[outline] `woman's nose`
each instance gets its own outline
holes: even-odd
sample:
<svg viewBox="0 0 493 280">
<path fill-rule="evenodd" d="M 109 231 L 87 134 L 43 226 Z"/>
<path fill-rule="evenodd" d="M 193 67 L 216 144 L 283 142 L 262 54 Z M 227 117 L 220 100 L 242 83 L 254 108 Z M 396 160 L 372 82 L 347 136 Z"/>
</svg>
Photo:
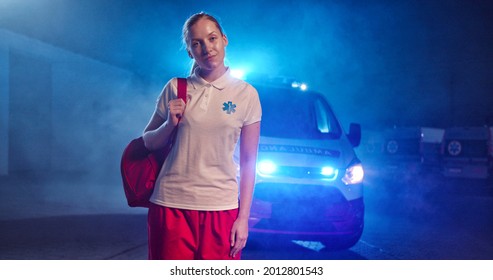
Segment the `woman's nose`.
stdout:
<svg viewBox="0 0 493 280">
<path fill-rule="evenodd" d="M 213 46 L 209 43 L 205 42 L 202 47 L 202 52 L 203 54 L 207 54 L 211 51 L 212 47 Z"/>
</svg>

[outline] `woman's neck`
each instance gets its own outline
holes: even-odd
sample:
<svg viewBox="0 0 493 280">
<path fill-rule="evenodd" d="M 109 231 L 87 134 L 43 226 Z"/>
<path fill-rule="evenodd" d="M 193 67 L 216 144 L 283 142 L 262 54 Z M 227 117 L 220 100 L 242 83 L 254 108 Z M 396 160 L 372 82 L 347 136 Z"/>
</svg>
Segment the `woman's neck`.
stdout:
<svg viewBox="0 0 493 280">
<path fill-rule="evenodd" d="M 204 80 L 208 82 L 212 82 L 216 80 L 222 76 L 227 70 L 228 69 L 226 66 L 222 65 L 221 67 L 216 68 L 209 71 L 205 71 L 201 69 L 199 69 L 199 74 Z"/>
</svg>

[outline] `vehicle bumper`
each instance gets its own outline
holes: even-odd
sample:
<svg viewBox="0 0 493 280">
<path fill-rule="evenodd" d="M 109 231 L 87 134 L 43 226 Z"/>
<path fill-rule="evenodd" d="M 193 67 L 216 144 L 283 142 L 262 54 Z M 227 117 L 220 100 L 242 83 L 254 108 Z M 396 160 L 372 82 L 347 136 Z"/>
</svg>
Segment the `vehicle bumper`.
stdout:
<svg viewBox="0 0 493 280">
<path fill-rule="evenodd" d="M 489 168 L 486 166 L 445 166 L 443 170 L 443 174 L 445 177 L 456 178 L 464 178 L 481 179 L 485 179 L 489 177 Z"/>
<path fill-rule="evenodd" d="M 264 194 L 256 195 L 258 197 L 253 200 L 249 222 L 250 232 L 302 236 L 351 236 L 361 234 L 364 222 L 364 204 L 363 197 L 349 201 L 344 198 L 337 188 L 329 188 L 320 186 L 318 191 L 311 189 L 310 196 L 305 188 L 304 194 L 302 190 L 305 186 L 297 186 L 302 191 L 292 191 L 292 188 L 281 195 L 272 194 L 272 196 Z"/>
</svg>

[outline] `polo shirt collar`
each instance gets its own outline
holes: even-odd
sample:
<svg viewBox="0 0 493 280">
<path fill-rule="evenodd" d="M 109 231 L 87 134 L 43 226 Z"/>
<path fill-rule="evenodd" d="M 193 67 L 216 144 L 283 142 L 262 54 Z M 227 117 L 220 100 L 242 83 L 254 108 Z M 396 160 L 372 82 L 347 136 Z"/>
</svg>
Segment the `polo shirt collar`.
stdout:
<svg viewBox="0 0 493 280">
<path fill-rule="evenodd" d="M 201 77 L 198 73 L 199 69 L 199 67 L 197 67 L 194 72 L 191 76 L 191 81 L 194 88 L 195 89 L 197 89 L 210 85 L 214 87 L 219 90 L 221 90 L 225 88 L 229 82 L 231 82 L 232 77 L 230 74 L 230 69 L 231 68 L 227 67 L 227 71 L 220 77 L 214 81 L 212 82 L 208 82 Z"/>
</svg>

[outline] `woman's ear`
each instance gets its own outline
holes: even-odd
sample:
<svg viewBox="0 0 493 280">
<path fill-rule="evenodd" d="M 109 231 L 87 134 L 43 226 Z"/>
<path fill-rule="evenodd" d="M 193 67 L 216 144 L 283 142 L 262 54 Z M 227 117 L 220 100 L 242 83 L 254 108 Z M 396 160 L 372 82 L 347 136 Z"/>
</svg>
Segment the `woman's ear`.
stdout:
<svg viewBox="0 0 493 280">
<path fill-rule="evenodd" d="M 226 35 L 221 36 L 223 37 L 224 44 L 225 48 L 228 44 L 228 40 L 226 36 Z"/>
<path fill-rule="evenodd" d="M 187 51 L 188 55 L 192 60 L 193 58 L 193 57 L 190 51 L 188 50 Z"/>
</svg>

